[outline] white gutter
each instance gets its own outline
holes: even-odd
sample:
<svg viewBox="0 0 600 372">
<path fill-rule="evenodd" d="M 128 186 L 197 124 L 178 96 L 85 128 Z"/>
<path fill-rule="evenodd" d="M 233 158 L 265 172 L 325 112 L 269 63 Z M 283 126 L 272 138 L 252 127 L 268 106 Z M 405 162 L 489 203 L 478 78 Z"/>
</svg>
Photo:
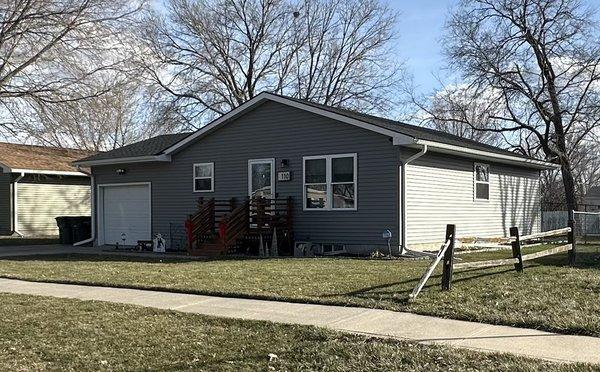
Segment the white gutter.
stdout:
<svg viewBox="0 0 600 372">
<path fill-rule="evenodd" d="M 77 172 L 73 171 L 58 171 L 46 170 L 24 169 L 14 169 L 14 168 L 9 170 L 10 172 L 17 173 L 37 174 L 52 175 L 77 176 L 86 176 L 86 173 L 81 171 Z"/>
<path fill-rule="evenodd" d="M 95 206 L 95 186 L 94 188 L 95 180 L 94 175 L 81 169 L 81 166 L 77 165 L 77 169 L 81 172 L 87 174 L 91 177 L 91 238 L 85 239 L 85 240 L 73 243 L 73 246 L 81 246 L 89 243 L 93 243 L 95 240 L 95 212 L 94 214 Z"/>
<path fill-rule="evenodd" d="M 25 237 L 24 236 L 20 231 L 19 233 L 18 218 L 18 183 L 23 177 L 24 179 L 25 173 L 21 172 L 19 176 L 13 181 L 13 217 L 12 215 L 13 221 L 13 233 L 15 233 L 21 237 Z"/>
<path fill-rule="evenodd" d="M 407 159 L 401 166 L 402 171 L 401 182 L 402 180 L 401 189 L 401 193 L 400 197 L 401 201 L 401 216 L 400 220 L 401 228 L 402 240 L 400 252 L 401 255 L 405 253 L 407 240 L 406 236 L 407 222 L 406 199 L 406 166 L 410 163 L 426 154 L 428 150 L 428 144 L 422 144 L 422 148 L 418 153 L 414 154 Z"/>
<path fill-rule="evenodd" d="M 78 166 L 94 166 L 107 165 L 118 164 L 137 163 L 158 161 L 169 162 L 171 161 L 171 155 L 156 155 L 144 156 L 132 157 L 116 158 L 96 160 L 84 161 L 76 161 L 71 164 Z"/>
<path fill-rule="evenodd" d="M 558 169 L 561 165 L 540 160 L 525 158 L 517 156 L 513 156 L 506 154 L 501 154 L 488 151 L 467 148 L 459 146 L 419 139 L 415 141 L 415 143 L 423 146 L 427 146 L 439 152 L 461 155 L 466 155 L 473 158 L 478 158 L 484 160 L 496 160 L 497 162 L 526 167 L 547 170 Z"/>
</svg>

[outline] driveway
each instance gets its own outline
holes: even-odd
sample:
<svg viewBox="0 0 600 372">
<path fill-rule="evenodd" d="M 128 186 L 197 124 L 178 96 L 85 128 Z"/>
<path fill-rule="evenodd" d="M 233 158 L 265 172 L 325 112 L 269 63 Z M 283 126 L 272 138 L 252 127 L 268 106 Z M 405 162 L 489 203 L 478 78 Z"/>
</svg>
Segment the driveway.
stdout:
<svg viewBox="0 0 600 372">
<path fill-rule="evenodd" d="M 39 245 L 5 246 L 0 246 L 0 258 L 9 257 L 39 255 L 60 254 L 70 254 L 74 253 L 85 254 L 98 254 L 102 252 L 102 249 L 98 247 L 76 247 L 69 245 L 51 244 L 53 245 Z"/>
<path fill-rule="evenodd" d="M 49 244 L 51 245 L 33 245 L 11 246 L 0 246 L 0 259 L 3 258 L 23 256 L 46 255 L 77 254 L 81 254 L 111 256 L 124 256 L 145 257 L 149 258 L 156 257 L 163 257 L 193 260 L 201 260 L 205 258 L 201 256 L 189 256 L 184 253 L 172 253 L 174 252 L 164 253 L 142 252 L 124 250 L 120 251 L 111 246 L 81 247 L 75 247 L 71 245 Z"/>
</svg>

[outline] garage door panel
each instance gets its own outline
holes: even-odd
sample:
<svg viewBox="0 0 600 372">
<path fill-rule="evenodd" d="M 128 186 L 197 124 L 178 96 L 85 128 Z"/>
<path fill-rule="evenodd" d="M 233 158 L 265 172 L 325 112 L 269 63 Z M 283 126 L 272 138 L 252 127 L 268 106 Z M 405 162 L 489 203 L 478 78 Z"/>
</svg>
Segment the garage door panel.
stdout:
<svg viewBox="0 0 600 372">
<path fill-rule="evenodd" d="M 151 238 L 150 223 L 150 185 L 125 185 L 121 186 L 103 186 L 103 222 L 104 244 L 116 244 L 135 245 L 138 240 L 147 240 Z"/>
</svg>

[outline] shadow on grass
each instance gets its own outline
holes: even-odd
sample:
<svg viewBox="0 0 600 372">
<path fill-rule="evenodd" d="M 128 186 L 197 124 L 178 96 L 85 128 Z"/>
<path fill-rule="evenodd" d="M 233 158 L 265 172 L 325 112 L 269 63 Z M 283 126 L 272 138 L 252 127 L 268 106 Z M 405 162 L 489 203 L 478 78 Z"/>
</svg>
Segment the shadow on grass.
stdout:
<svg viewBox="0 0 600 372">
<path fill-rule="evenodd" d="M 595 252 L 581 251 L 577 253 L 574 268 L 583 269 L 600 269 L 600 254 Z M 528 262 L 530 266 L 544 266 L 565 267 L 569 267 L 568 256 L 565 252 L 559 254 L 542 257 Z"/>
<path fill-rule="evenodd" d="M 371 286 L 352 291 L 351 292 L 327 294 L 319 296 L 325 298 L 348 297 L 353 297 L 363 299 L 376 299 L 381 300 L 384 295 L 386 301 L 407 305 L 408 303 L 409 295 L 420 278 L 412 278 L 407 280 Z M 487 277 L 498 276 L 515 271 L 512 267 L 501 270 L 496 270 L 490 273 L 489 268 L 478 268 L 459 272 L 460 277 L 453 278 L 453 283 L 458 283 L 465 282 Z M 441 275 L 433 275 L 428 279 L 428 284 L 424 286 L 424 289 L 431 289 L 441 285 Z M 392 287 L 407 285 L 411 284 L 409 288 L 403 288 L 399 291 L 393 291 Z M 385 289 L 391 289 L 386 292 Z"/>
<path fill-rule="evenodd" d="M 228 256 L 222 257 L 192 257 L 188 258 L 168 256 L 170 255 L 143 256 L 127 253 L 122 255 L 116 254 L 104 254 L 74 253 L 61 253 L 59 254 L 48 254 L 32 255 L 12 256 L 0 257 L 0 261 L 42 261 L 59 262 L 63 261 L 70 262 L 84 261 L 91 262 L 120 262 L 143 263 L 182 263 L 203 262 L 226 261 L 243 261 L 264 260 L 270 258 L 263 258 L 247 256 L 235 257 Z M 284 257 L 278 257 L 279 260 Z"/>
</svg>

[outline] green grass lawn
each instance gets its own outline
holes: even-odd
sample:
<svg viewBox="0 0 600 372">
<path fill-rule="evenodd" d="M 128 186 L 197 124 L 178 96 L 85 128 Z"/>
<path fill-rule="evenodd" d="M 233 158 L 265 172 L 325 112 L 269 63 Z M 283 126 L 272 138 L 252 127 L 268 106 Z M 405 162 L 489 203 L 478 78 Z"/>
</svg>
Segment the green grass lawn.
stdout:
<svg viewBox="0 0 600 372">
<path fill-rule="evenodd" d="M 600 336 L 600 264 L 595 260 L 574 269 L 566 265 L 566 254 L 561 254 L 528 262 L 523 274 L 516 273 L 511 266 L 456 272 L 452 292 L 440 292 L 440 274 L 431 278 L 418 300 L 408 304 L 408 295 L 430 261 L 413 261 L 321 258 L 311 259 L 267 259 L 209 260 L 203 261 L 90 256 L 57 256 L 10 258 L 0 260 L 0 276 L 32 280 L 85 283 L 101 285 L 159 289 L 195 293 L 372 307 L 459 319 L 535 328 L 564 333 Z M 503 251 L 461 255 L 464 260 L 505 258 L 511 253 Z M 526 253 L 546 247 L 529 249 Z"/>
<path fill-rule="evenodd" d="M 54 370 L 58 371 L 115 370 L 141 370 L 270 371 L 472 371 L 591 371 L 599 369 L 589 365 L 557 364 L 509 355 L 480 353 L 472 351 L 397 341 L 383 340 L 339 333 L 314 327 L 285 325 L 262 322 L 216 318 L 126 305 L 31 296 L 0 294 L 2 317 L 0 324 L 0 371 Z M 277 355 L 270 362 L 269 354 Z"/>
</svg>

